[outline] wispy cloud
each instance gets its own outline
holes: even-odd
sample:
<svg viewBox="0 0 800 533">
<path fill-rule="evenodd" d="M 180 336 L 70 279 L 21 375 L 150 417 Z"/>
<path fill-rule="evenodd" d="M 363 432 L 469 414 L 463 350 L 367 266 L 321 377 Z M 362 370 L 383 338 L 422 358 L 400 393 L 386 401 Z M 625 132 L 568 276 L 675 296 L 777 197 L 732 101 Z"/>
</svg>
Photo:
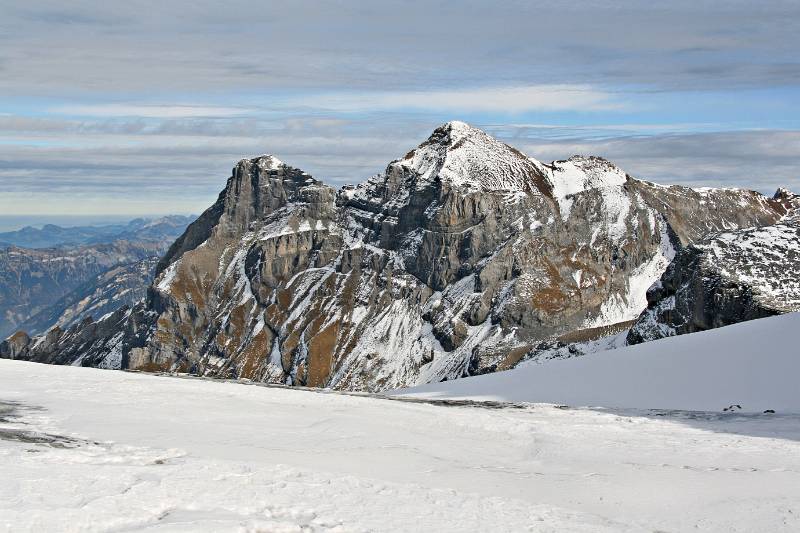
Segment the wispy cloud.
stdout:
<svg viewBox="0 0 800 533">
<path fill-rule="evenodd" d="M 570 111 L 575 112 L 620 111 L 631 107 L 612 94 L 587 85 L 561 85 L 506 86 L 420 91 L 365 91 L 307 92 L 289 96 L 279 94 L 262 97 L 265 102 L 262 106 L 220 106 L 205 104 L 100 103 L 59 105 L 47 109 L 52 114 L 81 117 L 106 118 L 155 118 L 160 119 L 253 117 L 266 113 L 297 113 L 299 117 L 310 110 L 318 112 L 365 113 L 380 111 L 433 111 L 441 113 L 518 113 L 535 111 L 546 112 Z M 338 118 L 317 119 L 317 125 L 326 125 L 343 120 Z"/>
<path fill-rule="evenodd" d="M 602 90 L 586 85 L 553 85 L 510 86 L 470 88 L 444 90 L 340 93 L 331 93 L 289 100 L 289 104 L 312 106 L 324 109 L 350 112 L 411 109 L 456 112 L 478 112 L 515 113 L 529 111 L 579 111 L 583 112 L 617 110 L 625 109 L 626 105 L 617 98 Z"/>
<path fill-rule="evenodd" d="M 514 139 L 517 146 L 525 152 L 543 160 L 564 158 L 574 154 L 600 155 L 613 161 L 630 174 L 641 178 L 666 184 L 674 183 L 695 186 L 715 186 L 738 187 L 772 193 L 779 187 L 788 187 L 793 190 L 800 190 L 800 175 L 797 171 L 796 159 L 800 149 L 800 131 L 753 130 L 755 131 L 685 133 L 658 133 L 645 136 L 620 136 L 615 138 L 588 136 L 580 136 L 546 139 L 521 136 Z"/>
<path fill-rule="evenodd" d="M 201 105 L 173 104 L 85 104 L 83 105 L 68 105 L 56 106 L 49 109 L 51 113 L 67 115 L 98 117 L 131 117 L 154 118 L 204 118 L 245 116 L 254 111 L 252 109 L 235 107 L 228 107 Z"/>
<path fill-rule="evenodd" d="M 748 186 L 766 191 L 778 185 L 800 186 L 795 162 L 800 155 L 796 131 L 800 129 L 800 63 L 798 59 L 800 4 L 795 0 L 767 0 L 754 9 L 751 1 L 677 0 L 659 3 L 601 0 L 508 1 L 468 0 L 460 3 L 399 0 L 334 2 L 231 0 L 224 3 L 186 0 L 152 3 L 87 0 L 31 0 L 4 4 L 0 23 L 0 212 L 151 209 L 195 211 L 212 201 L 236 159 L 269 151 L 333 184 L 362 180 L 425 138 L 438 123 L 457 118 L 481 126 L 533 156 L 546 160 L 584 152 L 612 158 L 631 173 L 657 181 Z"/>
<path fill-rule="evenodd" d="M 509 2 L 469 1 L 454 9 L 450 2 L 384 0 L 381 4 L 360 0 L 345 3 L 302 0 L 283 2 L 237 0 L 223 3 L 176 0 L 142 8 L 141 2 L 31 0 L 4 7 L 0 28 L 0 61 L 4 69 L 0 87 L 15 94 L 62 94 L 67 91 L 139 91 L 158 94 L 162 90 L 201 92 L 212 90 L 327 89 L 449 90 L 486 84 L 513 88 L 545 84 L 607 86 L 621 84 L 642 86 L 657 90 L 796 86 L 800 65 L 796 52 L 800 38 L 795 26 L 800 13 L 797 1 L 776 0 L 761 2 L 756 10 L 748 1 L 675 0 L 661 3 L 557 0 L 546 2 Z"/>
<path fill-rule="evenodd" d="M 334 186 L 360 182 L 425 139 L 438 122 L 412 118 L 378 121 L 351 121 L 311 116 L 264 122 L 222 118 L 213 120 L 155 119 L 145 128 L 125 128 L 113 121 L 57 121 L 52 128 L 45 119 L 21 123 L 27 131 L 0 132 L 0 213 L 61 213 L 74 210 L 101 214 L 109 211 L 135 213 L 200 211 L 213 201 L 239 158 L 270 152 Z M 780 185 L 800 190 L 800 178 L 796 171 L 796 159 L 800 149 L 800 132 L 775 130 L 685 133 L 652 128 L 643 135 L 636 126 L 564 126 L 544 124 L 504 125 L 475 123 L 501 139 L 544 162 L 577 154 L 595 154 L 611 159 L 632 175 L 663 183 L 736 186 L 771 192 Z"/>
</svg>

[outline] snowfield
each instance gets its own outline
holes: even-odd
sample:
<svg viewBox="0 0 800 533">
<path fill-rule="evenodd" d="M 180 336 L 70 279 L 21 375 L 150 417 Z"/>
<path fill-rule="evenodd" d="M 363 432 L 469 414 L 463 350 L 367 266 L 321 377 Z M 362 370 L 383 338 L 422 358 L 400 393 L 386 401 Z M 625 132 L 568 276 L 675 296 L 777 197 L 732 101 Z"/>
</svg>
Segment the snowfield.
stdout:
<svg viewBox="0 0 800 533">
<path fill-rule="evenodd" d="M 565 409 L 543 404 L 447 404 L 321 392 L 0 360 L 0 531 L 668 531 L 797 531 L 800 527 L 800 416 L 789 414 L 696 413 L 659 411 Z"/>
<path fill-rule="evenodd" d="M 743 412 L 760 413 L 769 409 L 782 413 L 800 414 L 800 351 L 797 334 L 800 329 L 800 312 L 746 322 L 703 332 L 667 338 L 636 345 L 607 350 L 584 356 L 525 363 L 509 371 L 398 390 L 394 394 L 405 397 L 486 400 L 513 402 L 545 402 L 567 404 L 574 406 L 598 406 L 620 408 L 653 408 L 719 412 L 733 404 L 740 406 Z M 614 344 L 597 342 L 598 350 Z"/>
</svg>

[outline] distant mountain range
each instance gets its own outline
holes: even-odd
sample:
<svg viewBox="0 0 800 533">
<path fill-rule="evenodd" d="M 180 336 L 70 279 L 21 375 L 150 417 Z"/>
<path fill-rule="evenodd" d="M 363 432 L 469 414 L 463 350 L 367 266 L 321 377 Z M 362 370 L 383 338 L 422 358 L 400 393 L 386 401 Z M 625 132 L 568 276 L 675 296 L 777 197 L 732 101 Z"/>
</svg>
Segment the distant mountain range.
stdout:
<svg viewBox="0 0 800 533">
<path fill-rule="evenodd" d="M 96 319 L 124 304 L 133 305 L 144 297 L 158 259 L 184 230 L 192 217 L 170 216 L 157 219 L 137 219 L 125 224 L 96 227 L 89 226 L 68 228 L 48 224 L 41 229 L 29 228 L 0 235 L 17 243 L 27 243 L 30 248 L 11 243 L 0 247 L 0 336 L 4 337 L 22 328 L 34 334 L 43 333 L 55 326 L 67 327 L 88 317 Z M 38 247 L 47 243 L 48 247 Z"/>
<path fill-rule="evenodd" d="M 800 309 L 800 287 L 796 286 L 799 199 L 785 190 L 770 198 L 754 191 L 665 186 L 634 178 L 605 159 L 584 155 L 544 164 L 460 121 L 438 127 L 427 140 L 360 185 L 334 189 L 270 155 L 243 160 L 236 165 L 217 201 L 186 229 L 159 261 L 145 301 L 98 319 L 56 329 L 36 339 L 21 333 L 0 344 L 0 356 L 52 363 L 158 371 L 177 371 L 295 385 L 375 391 L 509 369 L 526 359 L 587 353 L 612 338 L 622 344 L 701 330 L 752 318 Z"/>
<path fill-rule="evenodd" d="M 84 226 L 66 227 L 53 224 L 47 224 L 40 228 L 27 226 L 19 230 L 0 233 L 0 247 L 16 246 L 24 248 L 47 248 L 63 246 L 73 246 L 87 244 L 107 243 L 116 240 L 140 241 L 145 240 L 160 240 L 167 236 L 173 235 L 176 231 L 186 227 L 196 217 L 191 216 L 172 215 L 153 219 L 138 218 L 126 223 L 95 226 L 88 225 Z"/>
</svg>

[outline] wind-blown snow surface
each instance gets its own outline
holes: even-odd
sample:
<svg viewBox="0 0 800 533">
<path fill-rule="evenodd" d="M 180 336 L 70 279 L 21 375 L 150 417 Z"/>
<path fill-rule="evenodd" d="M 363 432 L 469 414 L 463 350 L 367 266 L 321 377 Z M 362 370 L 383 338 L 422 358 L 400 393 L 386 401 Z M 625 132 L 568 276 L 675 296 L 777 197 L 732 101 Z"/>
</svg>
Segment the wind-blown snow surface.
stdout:
<svg viewBox="0 0 800 533">
<path fill-rule="evenodd" d="M 432 398 L 461 398 L 524 402 L 545 402 L 584 406 L 624 407 L 717 411 L 736 403 L 745 411 L 760 412 L 770 408 L 778 412 L 800 414 L 800 390 L 797 379 L 800 374 L 797 333 L 800 329 L 800 312 L 775 317 L 750 321 L 708 331 L 668 338 L 567 359 L 548 359 L 521 365 L 510 371 L 422 386 L 398 391 L 401 396 Z"/>
<path fill-rule="evenodd" d="M 800 523 L 800 417 L 794 415 L 732 415 L 564 410 L 547 405 L 508 406 L 492 409 L 475 405 L 445 406 L 368 397 L 57 366 L 1 360 L 0 375 L 0 530 L 17 531 L 682 531 L 798 531 Z"/>
</svg>

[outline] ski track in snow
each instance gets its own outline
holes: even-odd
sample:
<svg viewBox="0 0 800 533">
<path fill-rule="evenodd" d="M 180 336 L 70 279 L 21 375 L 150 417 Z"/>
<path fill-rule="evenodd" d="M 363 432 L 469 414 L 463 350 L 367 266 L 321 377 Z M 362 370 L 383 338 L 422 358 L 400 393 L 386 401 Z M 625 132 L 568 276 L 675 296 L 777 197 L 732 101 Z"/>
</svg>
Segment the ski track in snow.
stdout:
<svg viewBox="0 0 800 533">
<path fill-rule="evenodd" d="M 638 531 L 701 529 L 705 531 L 796 531 L 800 524 L 800 418 L 793 416 L 719 418 L 666 413 L 661 417 L 638 411 L 600 412 L 538 404 L 496 409 L 465 405 L 452 407 L 357 396 L 135 374 L 2 360 L 0 369 L 0 527 L 4 531 Z"/>
</svg>

